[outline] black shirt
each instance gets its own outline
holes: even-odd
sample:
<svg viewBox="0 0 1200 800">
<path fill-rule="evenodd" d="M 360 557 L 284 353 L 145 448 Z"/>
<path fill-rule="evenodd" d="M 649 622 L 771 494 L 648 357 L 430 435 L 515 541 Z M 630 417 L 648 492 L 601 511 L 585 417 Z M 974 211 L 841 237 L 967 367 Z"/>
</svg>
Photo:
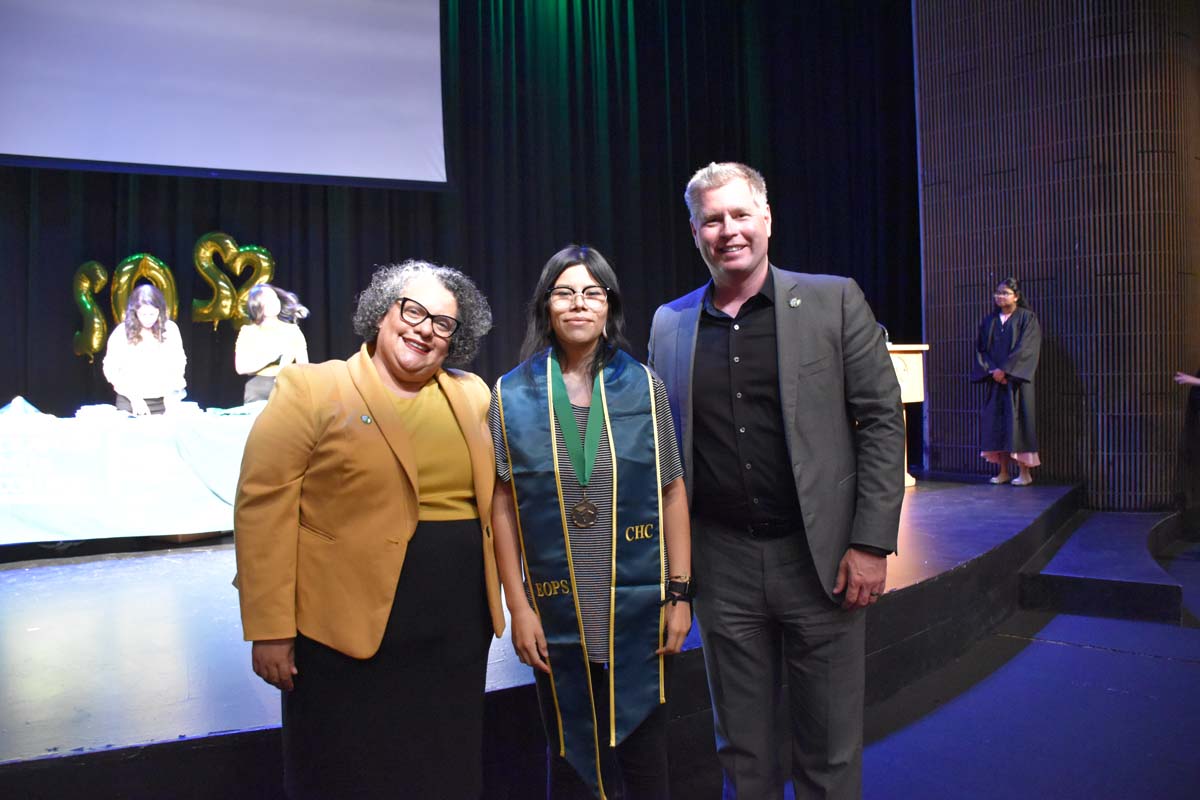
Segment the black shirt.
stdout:
<svg viewBox="0 0 1200 800">
<path fill-rule="evenodd" d="M 772 275 L 768 275 L 761 290 L 743 304 L 734 318 L 714 306 L 711 285 L 705 295 L 699 326 L 693 370 L 693 512 L 698 516 L 741 528 L 751 525 L 785 524 L 800 529 L 802 521 L 781 412 Z"/>
</svg>

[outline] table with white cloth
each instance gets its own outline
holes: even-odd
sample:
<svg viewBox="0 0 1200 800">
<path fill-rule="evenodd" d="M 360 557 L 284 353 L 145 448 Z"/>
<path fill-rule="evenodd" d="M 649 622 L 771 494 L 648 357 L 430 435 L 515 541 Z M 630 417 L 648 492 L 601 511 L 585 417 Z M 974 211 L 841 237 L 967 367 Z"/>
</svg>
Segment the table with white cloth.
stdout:
<svg viewBox="0 0 1200 800">
<path fill-rule="evenodd" d="M 0 545 L 137 536 L 180 535 L 232 530 L 234 497 L 244 443 L 263 402 L 235 409 L 202 411 L 192 403 L 165 415 L 131 417 L 110 406 L 87 406 L 70 419 L 40 413 L 19 398 L 0 411 Z"/>
</svg>

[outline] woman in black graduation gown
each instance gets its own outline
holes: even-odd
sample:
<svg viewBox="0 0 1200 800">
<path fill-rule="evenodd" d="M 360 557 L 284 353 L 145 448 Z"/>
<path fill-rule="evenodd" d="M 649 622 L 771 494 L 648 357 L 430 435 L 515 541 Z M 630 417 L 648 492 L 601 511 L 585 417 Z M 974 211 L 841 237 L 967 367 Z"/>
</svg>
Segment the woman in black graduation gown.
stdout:
<svg viewBox="0 0 1200 800">
<path fill-rule="evenodd" d="M 984 384 L 986 395 L 980 414 L 980 455 L 988 461 L 999 465 L 999 471 L 990 483 L 1023 486 L 1033 483 L 1031 468 L 1040 465 L 1036 437 L 1034 378 L 1038 363 L 1041 344 L 1041 329 L 1036 315 L 1030 310 L 1015 278 L 1009 277 L 998 283 L 994 295 L 995 310 L 980 323 L 972 381 Z M 1020 473 L 1015 479 L 1010 476 L 1010 461 L 1016 463 Z"/>
<path fill-rule="evenodd" d="M 1175 373 L 1174 379 L 1177 384 L 1191 387 L 1187 399 L 1183 429 L 1180 442 L 1176 486 L 1176 499 L 1183 512 L 1184 529 L 1190 537 L 1200 531 L 1200 370 L 1194 376 L 1181 371 Z"/>
</svg>

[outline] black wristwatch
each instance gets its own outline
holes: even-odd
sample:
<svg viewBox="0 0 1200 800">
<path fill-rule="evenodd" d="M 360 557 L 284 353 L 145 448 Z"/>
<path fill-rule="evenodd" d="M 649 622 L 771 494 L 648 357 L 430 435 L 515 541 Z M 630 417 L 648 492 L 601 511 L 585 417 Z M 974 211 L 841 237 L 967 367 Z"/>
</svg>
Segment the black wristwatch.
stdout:
<svg viewBox="0 0 1200 800">
<path fill-rule="evenodd" d="M 695 586 L 694 582 L 690 576 L 676 576 L 667 582 L 663 604 L 670 603 L 674 605 L 679 602 L 691 603 L 695 595 Z"/>
</svg>

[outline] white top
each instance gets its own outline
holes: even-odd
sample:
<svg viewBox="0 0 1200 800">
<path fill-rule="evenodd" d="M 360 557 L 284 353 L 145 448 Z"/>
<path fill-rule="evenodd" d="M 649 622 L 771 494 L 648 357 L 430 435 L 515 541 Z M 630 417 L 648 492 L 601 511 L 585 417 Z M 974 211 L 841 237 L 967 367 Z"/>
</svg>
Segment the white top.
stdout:
<svg viewBox="0 0 1200 800">
<path fill-rule="evenodd" d="M 260 324 L 247 324 L 240 329 L 235 345 L 235 370 L 240 374 L 246 375 L 253 374 L 270 377 L 277 376 L 282 367 L 292 363 L 305 364 L 309 362 L 306 340 L 298 325 L 273 318 L 264 321 Z"/>
<path fill-rule="evenodd" d="M 158 398 L 181 392 L 186 388 L 185 371 L 186 360 L 179 329 L 173 321 L 168 320 L 165 326 L 163 342 L 158 342 L 150 332 L 144 331 L 137 344 L 128 341 L 124 324 L 119 324 L 109 337 L 103 363 L 103 372 L 117 394 L 133 399 Z"/>
</svg>

